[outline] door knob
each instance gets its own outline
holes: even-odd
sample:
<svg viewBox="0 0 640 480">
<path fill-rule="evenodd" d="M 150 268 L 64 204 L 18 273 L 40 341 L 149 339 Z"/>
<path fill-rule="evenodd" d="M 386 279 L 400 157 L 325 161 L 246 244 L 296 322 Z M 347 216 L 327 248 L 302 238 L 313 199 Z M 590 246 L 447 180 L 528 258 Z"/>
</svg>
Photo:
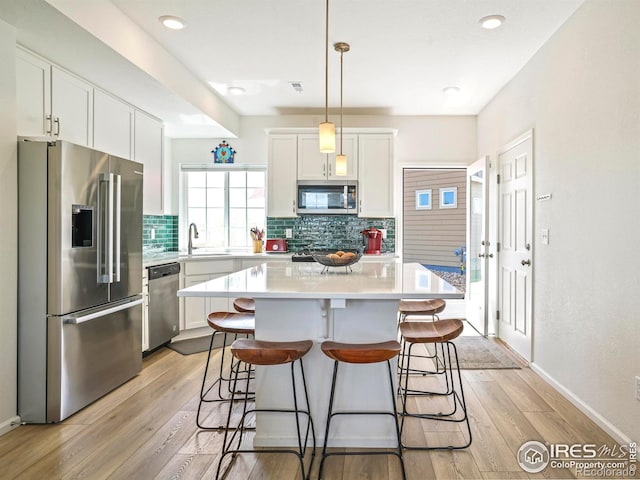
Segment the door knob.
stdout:
<svg viewBox="0 0 640 480">
<path fill-rule="evenodd" d="M 495 256 L 491 253 L 489 254 L 488 255 L 489 258 L 493 258 Z"/>
<path fill-rule="evenodd" d="M 478 257 L 483 258 L 485 257 L 485 254 L 484 253 L 480 253 L 479 252 Z"/>
<path fill-rule="evenodd" d="M 527 260 L 522 260 L 521 263 L 522 266 L 528 266 L 526 265 L 530 266 L 531 264 L 531 260 L 529 259 Z"/>
</svg>

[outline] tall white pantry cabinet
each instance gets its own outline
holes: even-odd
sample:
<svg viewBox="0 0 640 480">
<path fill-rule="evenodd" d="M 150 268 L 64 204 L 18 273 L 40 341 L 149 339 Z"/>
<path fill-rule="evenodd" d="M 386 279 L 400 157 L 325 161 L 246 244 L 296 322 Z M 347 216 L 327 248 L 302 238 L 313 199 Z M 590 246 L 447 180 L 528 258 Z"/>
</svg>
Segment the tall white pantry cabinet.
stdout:
<svg viewBox="0 0 640 480">
<path fill-rule="evenodd" d="M 272 217 L 296 217 L 297 197 L 297 188 L 296 184 L 298 180 L 358 180 L 358 217 L 383 218 L 394 216 L 393 176 L 394 172 L 394 133 L 351 133 L 343 139 L 348 148 L 343 148 L 343 152 L 347 154 L 349 167 L 347 176 L 335 176 L 332 169 L 335 155 L 324 156 L 318 152 L 318 134 L 302 133 L 268 133 L 268 169 L 267 216 Z"/>
</svg>

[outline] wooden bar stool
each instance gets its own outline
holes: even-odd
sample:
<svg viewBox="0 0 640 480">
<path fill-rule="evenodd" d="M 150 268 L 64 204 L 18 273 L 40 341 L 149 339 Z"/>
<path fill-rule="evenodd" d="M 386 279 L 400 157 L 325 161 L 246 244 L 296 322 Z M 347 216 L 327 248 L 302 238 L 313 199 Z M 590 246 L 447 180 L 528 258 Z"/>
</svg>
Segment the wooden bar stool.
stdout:
<svg viewBox="0 0 640 480">
<path fill-rule="evenodd" d="M 437 315 L 446 309 L 446 301 L 442 299 L 423 299 L 421 300 L 401 300 L 399 304 L 399 323 L 406 321 L 408 316 L 430 316 L 432 321 L 439 321 L 439 316 Z M 435 370 L 427 370 L 419 368 L 415 368 L 410 371 L 411 374 L 425 375 L 432 374 L 444 374 L 444 366 L 438 355 L 437 345 L 435 345 L 433 354 L 427 350 L 427 355 L 419 354 L 414 354 L 414 358 L 422 358 L 431 359 L 435 365 Z M 399 363 L 399 374 L 402 375 L 405 362 L 403 348 Z"/>
<path fill-rule="evenodd" d="M 334 361 L 333 375 L 322 455 L 318 478 L 322 480 L 322 473 L 325 460 L 330 456 L 371 455 L 394 455 L 399 458 L 402 471 L 402 478 L 406 480 L 406 476 L 402 452 L 401 435 L 396 412 L 396 397 L 394 389 L 392 370 L 390 360 L 398 355 L 400 351 L 400 345 L 396 340 L 384 342 L 365 344 L 340 343 L 331 341 L 326 341 L 321 344 L 321 351 Z M 372 364 L 370 363 L 387 362 L 390 390 L 390 406 L 389 411 L 368 411 L 354 410 L 333 412 L 333 406 L 339 362 L 354 364 Z M 397 450 L 379 450 L 368 452 L 339 452 L 326 453 L 332 417 L 339 415 L 390 415 L 393 419 L 397 437 Z"/>
<path fill-rule="evenodd" d="M 207 323 L 213 330 L 210 342 L 208 355 L 202 382 L 196 422 L 198 427 L 202 429 L 212 429 L 221 430 L 222 426 L 213 427 L 204 425 L 201 420 L 201 411 L 203 403 L 229 401 L 231 392 L 232 375 L 235 369 L 248 377 L 249 373 L 247 369 L 242 369 L 240 362 L 230 361 L 229 374 L 225 373 L 225 356 L 227 344 L 227 335 L 233 335 L 234 340 L 240 335 L 249 337 L 254 335 L 255 329 L 254 315 L 247 313 L 223 312 L 211 312 L 207 318 Z M 208 373 L 215 337 L 219 334 L 223 335 L 221 358 L 218 376 L 207 387 Z M 217 396 L 208 396 L 213 389 Z M 223 393 L 223 385 L 227 387 Z"/>
<path fill-rule="evenodd" d="M 400 323 L 400 328 L 404 343 L 403 350 L 409 345 L 407 355 L 407 367 L 400 379 L 401 386 L 400 390 L 402 407 L 400 414 L 402 418 L 400 430 L 402 435 L 406 419 L 411 417 L 420 419 L 464 423 L 468 434 L 468 441 L 460 445 L 428 446 L 409 446 L 403 444 L 403 448 L 419 450 L 450 449 L 460 449 L 468 447 L 472 440 L 469 421 L 459 365 L 456 345 L 451 341 L 460 335 L 465 327 L 462 319 L 446 319 L 435 322 L 417 322 L 409 321 Z M 440 391 L 428 391 L 409 388 L 408 383 L 411 358 L 412 360 L 411 349 L 417 344 L 433 344 L 442 346 L 442 359 L 445 367 L 446 387 Z M 407 411 L 407 398 L 409 396 L 437 396 L 447 398 L 450 410 L 446 412 L 422 413 L 412 413 Z M 453 372 L 454 367 L 457 374 L 455 378 Z M 457 376 L 457 388 L 454 382 Z"/>
<path fill-rule="evenodd" d="M 434 321 L 439 319 L 438 314 L 442 312 L 446 307 L 446 302 L 442 299 L 424 299 L 422 300 L 401 300 L 399 306 L 400 322 L 405 321 L 408 316 L 414 316 L 418 315 L 423 316 L 431 316 Z"/>
<path fill-rule="evenodd" d="M 252 298 L 243 297 L 239 297 L 233 300 L 233 305 L 234 309 L 238 312 L 243 313 L 255 313 L 255 300 Z"/>
<path fill-rule="evenodd" d="M 251 409 L 247 407 L 249 398 L 248 385 L 244 388 L 243 401 L 243 412 L 237 427 L 229 427 L 233 408 L 233 401 L 237 395 L 238 369 L 235 370 L 232 392 L 232 402 L 230 402 L 223 442 L 222 452 L 216 472 L 216 480 L 220 477 L 223 461 L 228 454 L 234 456 L 225 468 L 222 477 L 226 477 L 238 453 L 283 453 L 294 454 L 299 458 L 302 480 L 308 479 L 315 455 L 315 431 L 310 411 L 307 387 L 302 358 L 314 346 L 311 340 L 280 342 L 263 341 L 252 339 L 236 339 L 231 346 L 231 352 L 238 361 L 246 363 L 251 371 L 254 365 L 267 366 L 290 364 L 291 380 L 294 409 Z M 248 429 L 244 426 L 246 415 L 254 412 L 271 413 L 291 413 L 295 415 L 298 449 L 271 449 L 266 450 L 246 449 L 241 448 L 243 432 Z M 306 405 L 305 409 L 299 407 L 294 368 L 296 361 L 298 362 Z M 310 431 L 313 445 L 309 465 L 305 473 L 304 461 Z M 300 422 L 300 414 L 307 417 L 306 430 L 303 441 Z M 237 448 L 232 448 L 233 440 L 237 440 Z"/>
</svg>

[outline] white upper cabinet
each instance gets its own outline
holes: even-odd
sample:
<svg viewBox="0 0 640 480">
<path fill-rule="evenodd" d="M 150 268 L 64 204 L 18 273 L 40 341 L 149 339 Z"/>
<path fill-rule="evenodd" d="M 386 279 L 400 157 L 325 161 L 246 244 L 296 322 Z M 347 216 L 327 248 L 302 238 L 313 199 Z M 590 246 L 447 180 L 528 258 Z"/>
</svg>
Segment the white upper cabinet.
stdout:
<svg viewBox="0 0 640 480">
<path fill-rule="evenodd" d="M 93 86 L 86 82 L 54 66 L 37 56 L 18 48 L 16 54 L 17 133 L 21 136 L 51 136 L 85 146 L 92 146 L 93 120 Z"/>
<path fill-rule="evenodd" d="M 392 217 L 394 213 L 393 194 L 394 138 L 392 134 L 371 134 L 358 136 L 358 144 L 359 162 L 358 169 L 358 193 L 359 197 L 358 216 L 363 217 Z"/>
<path fill-rule="evenodd" d="M 268 184 L 267 197 L 267 217 L 296 217 L 297 179 L 297 153 L 298 135 L 270 135 L 268 139 L 268 161 L 267 180 Z"/>
<path fill-rule="evenodd" d="M 136 110 L 134 114 L 134 160 L 144 165 L 143 210 L 144 214 L 151 215 L 160 215 L 164 214 L 163 205 L 163 147 L 163 126 L 162 122 L 140 111 Z"/>
<path fill-rule="evenodd" d="M 133 159 L 134 108 L 128 104 L 100 90 L 96 89 L 94 93 L 94 129 L 93 146 L 98 150 L 114 155 L 128 159 Z"/>
<path fill-rule="evenodd" d="M 59 138 L 79 145 L 88 146 L 93 146 L 92 132 L 93 108 L 93 86 L 82 80 L 52 65 L 51 76 L 51 90 L 53 135 Z"/>
<path fill-rule="evenodd" d="M 348 168 L 346 176 L 339 176 L 335 175 L 335 157 L 339 153 L 340 145 L 340 136 L 336 136 L 336 142 L 337 152 L 330 154 L 324 154 L 319 151 L 319 139 L 317 134 L 306 134 L 302 135 L 298 135 L 298 180 L 357 180 L 357 135 L 343 135 L 343 153 L 347 156 Z"/>
<path fill-rule="evenodd" d="M 20 49 L 16 51 L 16 84 L 17 118 L 17 130 L 19 136 L 35 136 L 52 135 L 51 104 L 51 65 L 43 60 Z"/>
</svg>

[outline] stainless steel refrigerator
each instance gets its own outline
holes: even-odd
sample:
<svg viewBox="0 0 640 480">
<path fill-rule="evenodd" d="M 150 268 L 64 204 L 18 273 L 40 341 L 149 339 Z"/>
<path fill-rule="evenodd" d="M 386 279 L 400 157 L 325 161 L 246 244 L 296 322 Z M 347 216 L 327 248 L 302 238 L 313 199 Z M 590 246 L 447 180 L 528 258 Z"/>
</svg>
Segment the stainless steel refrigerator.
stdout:
<svg viewBox="0 0 640 480">
<path fill-rule="evenodd" d="M 19 202 L 19 247 L 18 412 L 23 422 L 40 423 L 61 421 L 136 375 L 141 369 L 142 273 L 142 226 L 143 168 L 141 164 L 63 141 L 22 141 L 18 141 Z"/>
</svg>

